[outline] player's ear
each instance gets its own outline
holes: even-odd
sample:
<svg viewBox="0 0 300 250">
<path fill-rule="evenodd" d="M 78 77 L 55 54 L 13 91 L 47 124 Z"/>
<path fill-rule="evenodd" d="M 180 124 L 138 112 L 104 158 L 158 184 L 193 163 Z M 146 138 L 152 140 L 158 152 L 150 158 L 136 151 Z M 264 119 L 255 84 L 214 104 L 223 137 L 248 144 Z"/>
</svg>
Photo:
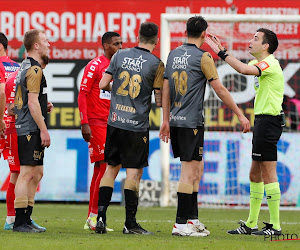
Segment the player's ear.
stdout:
<svg viewBox="0 0 300 250">
<path fill-rule="evenodd" d="M 270 44 L 266 43 L 264 44 L 263 45 L 263 50 L 268 50 L 269 46 L 269 45 Z"/>
<path fill-rule="evenodd" d="M 156 46 L 159 42 L 159 39 L 158 37 L 155 43 Z"/>
<path fill-rule="evenodd" d="M 139 40 L 139 36 L 137 36 L 137 43 L 141 42 Z"/>
</svg>

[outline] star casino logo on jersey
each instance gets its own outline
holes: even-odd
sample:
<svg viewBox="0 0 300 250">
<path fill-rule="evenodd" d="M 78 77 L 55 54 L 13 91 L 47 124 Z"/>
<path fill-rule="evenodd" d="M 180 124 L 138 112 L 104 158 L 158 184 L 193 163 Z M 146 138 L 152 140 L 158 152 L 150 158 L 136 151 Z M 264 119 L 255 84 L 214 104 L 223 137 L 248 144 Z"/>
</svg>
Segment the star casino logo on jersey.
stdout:
<svg viewBox="0 0 300 250">
<path fill-rule="evenodd" d="M 184 54 L 178 57 L 174 57 L 173 62 L 172 69 L 186 69 L 186 68 L 188 64 L 188 58 L 192 55 L 188 55 L 186 50 L 186 52 Z"/>
<path fill-rule="evenodd" d="M 137 58 L 132 58 L 126 57 L 124 58 L 121 66 L 123 69 L 128 70 L 139 72 L 141 71 L 143 65 L 147 60 L 144 59 L 143 60 L 142 55 Z"/>
</svg>

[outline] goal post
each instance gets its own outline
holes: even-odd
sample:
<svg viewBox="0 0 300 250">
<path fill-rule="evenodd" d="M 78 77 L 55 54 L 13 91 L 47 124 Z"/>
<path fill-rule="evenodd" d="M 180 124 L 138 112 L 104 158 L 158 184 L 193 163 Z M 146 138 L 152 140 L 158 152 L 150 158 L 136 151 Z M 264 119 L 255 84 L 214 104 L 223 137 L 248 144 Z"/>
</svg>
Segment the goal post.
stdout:
<svg viewBox="0 0 300 250">
<path fill-rule="evenodd" d="M 260 15 L 238 14 L 232 14 L 214 15 L 194 13 L 192 14 L 176 14 L 165 13 L 161 14 L 160 37 L 160 56 L 162 61 L 166 63 L 168 55 L 171 49 L 171 39 L 170 22 L 185 22 L 191 17 L 197 15 L 203 16 L 208 23 L 208 29 L 211 33 L 210 23 L 227 23 L 231 24 L 242 23 L 263 23 L 261 24 L 270 23 L 300 23 L 300 15 Z M 170 205 L 169 201 L 170 195 L 170 153 L 170 143 L 167 144 L 163 142 L 160 142 L 161 163 L 162 187 L 160 199 L 160 205 L 164 207 Z M 247 34 L 247 39 L 245 35 L 244 41 L 246 39 L 250 40 L 252 37 Z M 297 49 L 300 51 L 299 43 L 300 43 L 298 36 L 298 45 Z M 252 29 L 250 33 L 254 34 L 256 30 Z M 238 80 L 238 84 L 243 84 Z M 230 49 L 232 44 L 228 48 Z M 230 199 L 236 199 L 231 197 Z M 231 40 L 230 36 L 228 39 Z M 221 65 L 223 62 L 220 62 Z M 205 130 L 207 131 L 207 127 Z M 243 201 L 241 203 L 245 203 Z"/>
</svg>

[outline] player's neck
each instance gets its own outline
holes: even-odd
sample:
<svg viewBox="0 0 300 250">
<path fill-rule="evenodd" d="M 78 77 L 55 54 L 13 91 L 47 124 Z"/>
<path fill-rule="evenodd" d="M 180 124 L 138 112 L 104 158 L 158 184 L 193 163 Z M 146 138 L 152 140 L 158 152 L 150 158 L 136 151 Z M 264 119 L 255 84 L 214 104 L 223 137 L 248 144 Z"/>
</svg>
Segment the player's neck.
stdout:
<svg viewBox="0 0 300 250">
<path fill-rule="evenodd" d="M 258 61 L 258 62 L 262 61 L 271 54 L 267 53 L 269 52 L 264 52 L 262 53 L 257 55 L 253 55 Z"/>
<path fill-rule="evenodd" d="M 154 51 L 155 45 L 156 44 L 150 44 L 140 43 L 139 42 L 138 47 L 143 48 L 149 50 L 152 54 L 153 49 Z"/>
<path fill-rule="evenodd" d="M 6 51 L 2 50 L 4 51 L 0 51 L 0 57 L 6 56 Z"/>
<path fill-rule="evenodd" d="M 113 56 L 106 51 L 103 51 L 105 52 L 103 53 L 105 57 L 109 60 L 111 60 L 112 57 Z"/>
<path fill-rule="evenodd" d="M 203 39 L 199 38 L 194 38 L 188 37 L 187 42 L 187 43 L 191 44 L 195 44 L 199 49 L 203 44 L 204 43 Z"/>
<path fill-rule="evenodd" d="M 41 57 L 36 53 L 32 52 L 28 52 L 28 55 L 27 56 L 32 58 L 38 62 L 39 62 L 40 65 L 43 65 L 43 61 Z"/>
</svg>

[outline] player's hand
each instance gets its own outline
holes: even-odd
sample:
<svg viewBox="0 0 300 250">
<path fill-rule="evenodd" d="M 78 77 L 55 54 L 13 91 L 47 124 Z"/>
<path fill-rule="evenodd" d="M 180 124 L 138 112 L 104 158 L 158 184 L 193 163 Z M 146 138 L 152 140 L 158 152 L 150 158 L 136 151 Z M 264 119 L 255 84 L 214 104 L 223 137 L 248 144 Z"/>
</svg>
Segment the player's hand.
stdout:
<svg viewBox="0 0 300 250">
<path fill-rule="evenodd" d="M 52 102 L 48 102 L 47 107 L 47 112 L 49 113 L 53 111 L 54 107 L 53 103 Z"/>
<path fill-rule="evenodd" d="M 50 134 L 49 136 L 48 130 L 45 130 L 40 132 L 41 140 L 41 146 L 43 147 L 47 147 L 47 148 L 49 147 L 51 143 L 50 138 Z"/>
<path fill-rule="evenodd" d="M 91 131 L 89 124 L 82 124 L 81 129 L 82 134 L 83 138 L 86 142 L 89 142 L 92 134 Z"/>
<path fill-rule="evenodd" d="M 238 118 L 243 128 L 243 133 L 251 132 L 250 131 L 251 127 L 250 125 L 250 121 L 243 115 L 239 116 L 238 117 Z"/>
<path fill-rule="evenodd" d="M 169 123 L 163 122 L 160 129 L 159 137 L 163 142 L 168 143 L 168 141 L 170 138 L 170 130 Z"/>
<path fill-rule="evenodd" d="M 4 138 L 6 127 L 4 120 L 0 120 L 0 138 Z"/>
<path fill-rule="evenodd" d="M 221 51 L 220 50 L 217 44 L 214 43 L 211 38 L 207 37 L 206 36 L 205 41 L 209 46 L 210 46 L 213 51 L 217 54 Z"/>
<path fill-rule="evenodd" d="M 218 37 L 215 35 L 211 33 L 207 33 L 208 38 L 214 43 L 218 46 L 218 47 L 222 52 L 224 49 L 224 48 L 221 43 Z"/>
</svg>

